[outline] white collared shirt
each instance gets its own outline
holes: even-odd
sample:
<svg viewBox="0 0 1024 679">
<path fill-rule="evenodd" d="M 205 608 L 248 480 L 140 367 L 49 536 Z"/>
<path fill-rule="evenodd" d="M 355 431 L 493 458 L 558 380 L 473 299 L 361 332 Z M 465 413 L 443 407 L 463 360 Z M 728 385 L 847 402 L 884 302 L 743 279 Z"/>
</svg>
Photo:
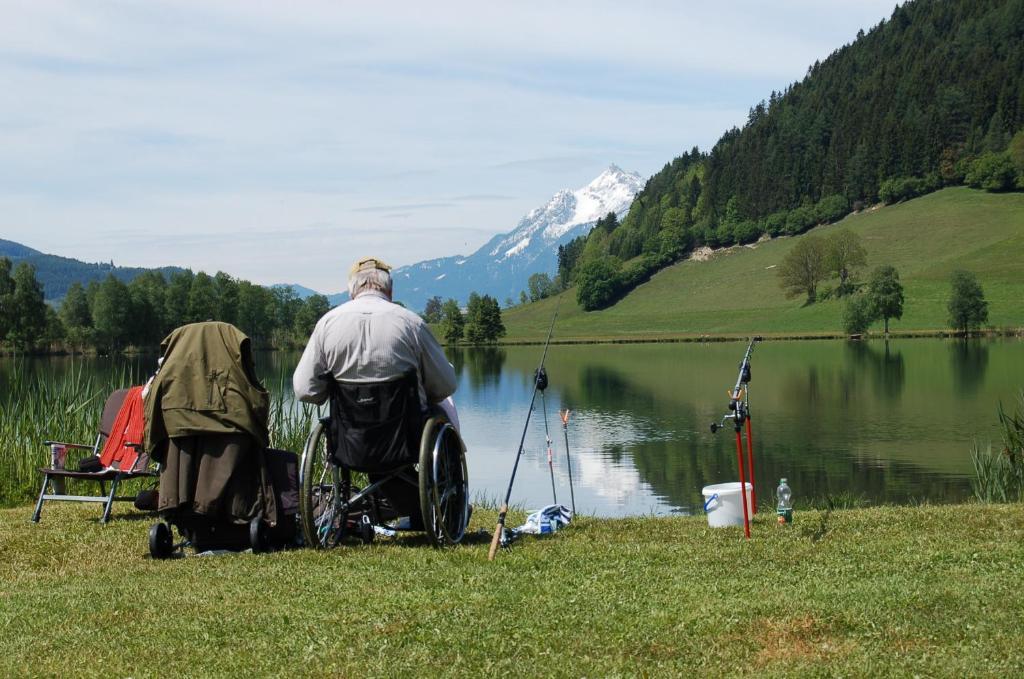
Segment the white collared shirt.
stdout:
<svg viewBox="0 0 1024 679">
<path fill-rule="evenodd" d="M 328 399 L 328 383 L 319 377 L 330 372 L 335 380 L 346 382 L 370 382 L 396 379 L 411 369 L 418 371 L 423 403 L 436 403 L 451 395 L 456 390 L 456 376 L 441 347 L 425 323 L 417 314 L 389 301 L 381 292 L 367 291 L 328 312 L 317 323 L 293 375 L 293 388 L 298 399 L 319 405 Z"/>
</svg>

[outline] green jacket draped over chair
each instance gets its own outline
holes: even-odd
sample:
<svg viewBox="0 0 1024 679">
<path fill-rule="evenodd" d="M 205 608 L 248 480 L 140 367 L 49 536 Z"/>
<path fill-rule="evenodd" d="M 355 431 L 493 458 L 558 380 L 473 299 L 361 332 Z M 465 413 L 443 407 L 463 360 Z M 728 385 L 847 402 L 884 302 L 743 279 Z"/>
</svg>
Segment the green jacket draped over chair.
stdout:
<svg viewBox="0 0 1024 679">
<path fill-rule="evenodd" d="M 145 449 L 160 465 L 159 511 L 190 510 L 200 514 L 246 522 L 260 514 L 272 525 L 277 524 L 277 508 L 263 453 L 269 445 L 268 421 L 270 396 L 256 378 L 249 338 L 234 326 L 220 321 L 189 324 L 173 330 L 161 343 L 162 362 L 145 395 Z"/>
</svg>

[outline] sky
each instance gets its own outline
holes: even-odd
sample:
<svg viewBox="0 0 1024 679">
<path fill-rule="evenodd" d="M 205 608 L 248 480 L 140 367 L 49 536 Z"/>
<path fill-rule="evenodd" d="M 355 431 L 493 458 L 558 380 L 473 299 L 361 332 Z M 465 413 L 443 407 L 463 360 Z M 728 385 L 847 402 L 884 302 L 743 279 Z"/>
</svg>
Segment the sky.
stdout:
<svg viewBox="0 0 1024 679">
<path fill-rule="evenodd" d="M 649 176 L 693 145 L 707 151 L 727 128 L 743 125 L 751 106 L 806 75 L 807 67 L 891 15 L 895 0 L 827 0 L 627 2 L 424 2 L 130 1 L 0 0 L 0 237 L 52 254 L 129 266 L 177 265 L 213 273 L 219 270 L 260 284 L 296 283 L 327 293 L 343 289 L 348 266 L 355 258 L 374 254 L 397 266 L 435 257 L 471 253 L 497 233 L 510 231 L 527 211 L 543 205 L 558 189 L 582 187 L 611 164 Z"/>
</svg>

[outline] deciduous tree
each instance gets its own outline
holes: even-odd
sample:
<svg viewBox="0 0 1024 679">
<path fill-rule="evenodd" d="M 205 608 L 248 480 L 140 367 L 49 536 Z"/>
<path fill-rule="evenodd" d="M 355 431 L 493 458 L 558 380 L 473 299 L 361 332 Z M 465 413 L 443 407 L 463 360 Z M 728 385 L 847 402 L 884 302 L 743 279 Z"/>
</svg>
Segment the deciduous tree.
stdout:
<svg viewBox="0 0 1024 679">
<path fill-rule="evenodd" d="M 437 296 L 433 296 L 426 302 L 422 316 L 425 322 L 432 324 L 436 324 L 440 322 L 442 317 L 442 311 L 443 303 L 441 297 Z"/>
<path fill-rule="evenodd" d="M 36 279 L 34 266 L 26 262 L 20 262 L 13 272 L 13 289 L 9 296 L 9 328 L 7 336 L 16 349 L 25 350 L 29 349 L 41 339 L 46 327 L 47 318 L 42 285 Z"/>
<path fill-rule="evenodd" d="M 988 305 L 981 287 L 974 273 L 958 269 L 951 274 L 951 294 L 948 304 L 949 322 L 952 327 L 964 333 L 979 327 L 988 320 Z"/>
<path fill-rule="evenodd" d="M 530 292 L 530 301 L 535 302 L 548 297 L 556 291 L 555 287 L 550 277 L 547 273 L 539 272 L 531 275 L 528 279 L 528 288 Z"/>
<path fill-rule="evenodd" d="M 788 298 L 806 294 L 808 304 L 815 302 L 818 283 L 825 279 L 828 271 L 827 260 L 828 249 L 823 239 L 815 235 L 807 235 L 799 240 L 782 261 L 778 269 L 778 276 Z"/>
<path fill-rule="evenodd" d="M 832 235 L 828 241 L 828 251 L 827 264 L 831 272 L 839 278 L 839 284 L 837 288 L 837 296 L 842 296 L 852 291 L 853 276 L 857 270 L 867 265 L 867 254 L 860 237 L 848 229 L 841 229 Z"/>
<path fill-rule="evenodd" d="M 873 311 L 873 318 L 884 318 L 884 332 L 888 335 L 890 318 L 899 320 L 902 316 L 904 301 L 903 289 L 898 272 L 893 266 L 887 265 L 876 268 L 872 273 L 868 286 L 867 294 Z"/>
</svg>

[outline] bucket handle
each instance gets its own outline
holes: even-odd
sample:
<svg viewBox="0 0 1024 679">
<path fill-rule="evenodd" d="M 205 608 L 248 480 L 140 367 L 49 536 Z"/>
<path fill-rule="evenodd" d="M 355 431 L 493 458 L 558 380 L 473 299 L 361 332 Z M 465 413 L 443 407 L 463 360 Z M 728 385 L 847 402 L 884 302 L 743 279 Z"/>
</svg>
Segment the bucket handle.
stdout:
<svg viewBox="0 0 1024 679">
<path fill-rule="evenodd" d="M 710 504 L 718 499 L 719 497 L 718 493 L 714 493 L 711 497 L 710 496 L 704 504 L 704 512 L 708 512 Z"/>
</svg>

